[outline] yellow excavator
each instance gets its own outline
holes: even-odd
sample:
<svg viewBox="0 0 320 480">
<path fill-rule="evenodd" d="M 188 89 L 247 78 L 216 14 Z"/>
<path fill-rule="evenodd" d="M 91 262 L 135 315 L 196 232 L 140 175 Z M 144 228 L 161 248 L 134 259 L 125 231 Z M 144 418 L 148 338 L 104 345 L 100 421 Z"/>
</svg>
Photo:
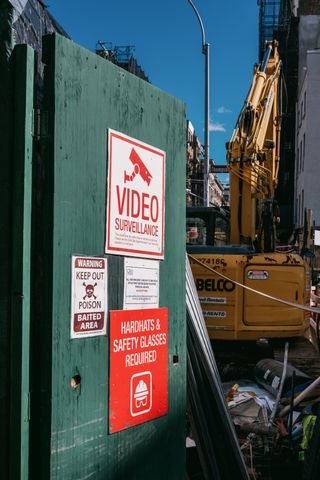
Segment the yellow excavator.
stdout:
<svg viewBox="0 0 320 480">
<path fill-rule="evenodd" d="M 257 340 L 261 338 L 293 337 L 303 335 L 307 324 L 307 313 L 293 305 L 309 305 L 310 275 L 307 265 L 297 253 L 279 253 L 276 243 L 276 227 L 279 220 L 279 212 L 275 199 L 279 167 L 280 135 L 282 114 L 281 81 L 281 63 L 276 42 L 267 42 L 265 55 L 261 64 L 255 67 L 252 83 L 231 138 L 227 145 L 227 163 L 230 175 L 230 213 L 218 207 L 187 207 L 187 249 L 199 297 L 210 338 L 225 340 Z"/>
</svg>

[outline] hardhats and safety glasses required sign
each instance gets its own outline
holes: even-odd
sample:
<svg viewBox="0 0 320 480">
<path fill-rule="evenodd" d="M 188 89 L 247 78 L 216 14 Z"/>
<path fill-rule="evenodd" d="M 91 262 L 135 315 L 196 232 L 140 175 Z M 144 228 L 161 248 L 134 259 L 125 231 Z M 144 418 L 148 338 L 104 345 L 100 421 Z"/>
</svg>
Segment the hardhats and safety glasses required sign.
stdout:
<svg viewBox="0 0 320 480">
<path fill-rule="evenodd" d="M 106 238 L 105 252 L 114 254 L 162 259 L 164 258 L 164 222 L 165 200 L 165 152 L 152 146 L 113 130 L 109 129 L 108 154 L 108 192 Z"/>
<path fill-rule="evenodd" d="M 154 309 L 110 311 L 110 375 L 109 398 L 109 432 L 114 433 L 164 415 L 168 412 L 168 309 L 164 308 Z"/>
<path fill-rule="evenodd" d="M 102 335 L 106 335 L 106 324 L 108 308 L 107 299 L 107 262 L 106 258 L 78 256 L 72 256 L 72 277 L 71 300 L 71 338 L 79 338 Z"/>
</svg>

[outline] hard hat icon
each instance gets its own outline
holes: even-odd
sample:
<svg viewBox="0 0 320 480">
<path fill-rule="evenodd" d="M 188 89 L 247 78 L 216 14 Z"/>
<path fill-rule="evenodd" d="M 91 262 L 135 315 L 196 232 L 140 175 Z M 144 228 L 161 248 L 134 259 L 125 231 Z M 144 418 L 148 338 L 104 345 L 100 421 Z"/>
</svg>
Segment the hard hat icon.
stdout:
<svg viewBox="0 0 320 480">
<path fill-rule="evenodd" d="M 139 408 L 143 406 L 146 406 L 148 398 L 149 392 L 146 383 L 142 380 L 141 379 L 136 388 L 134 396 L 136 405 L 136 408 Z"/>
<path fill-rule="evenodd" d="M 135 416 L 144 414 L 150 411 L 152 407 L 152 375 L 150 371 L 146 371 L 144 372 L 140 372 L 132 375 L 130 382 L 130 412 L 133 417 Z"/>
</svg>

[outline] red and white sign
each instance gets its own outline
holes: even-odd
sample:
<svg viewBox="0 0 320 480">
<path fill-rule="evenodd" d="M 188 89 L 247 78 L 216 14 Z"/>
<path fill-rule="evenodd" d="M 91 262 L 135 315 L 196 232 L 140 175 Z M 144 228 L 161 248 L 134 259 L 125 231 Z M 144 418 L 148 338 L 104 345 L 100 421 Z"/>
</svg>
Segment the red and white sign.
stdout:
<svg viewBox="0 0 320 480">
<path fill-rule="evenodd" d="M 165 199 L 165 152 L 142 142 L 110 129 L 109 133 L 108 162 L 108 193 L 106 239 L 105 252 L 114 254 L 164 259 L 164 221 Z"/>
<path fill-rule="evenodd" d="M 153 309 L 110 311 L 110 361 L 109 432 L 114 433 L 163 415 L 168 412 L 168 309 L 164 308 Z"/>
<path fill-rule="evenodd" d="M 71 315 L 71 338 L 75 338 L 102 335 L 106 334 L 106 320 L 108 308 L 107 305 L 107 261 L 105 258 L 72 256 L 72 279 L 71 306 L 72 310 Z"/>
</svg>

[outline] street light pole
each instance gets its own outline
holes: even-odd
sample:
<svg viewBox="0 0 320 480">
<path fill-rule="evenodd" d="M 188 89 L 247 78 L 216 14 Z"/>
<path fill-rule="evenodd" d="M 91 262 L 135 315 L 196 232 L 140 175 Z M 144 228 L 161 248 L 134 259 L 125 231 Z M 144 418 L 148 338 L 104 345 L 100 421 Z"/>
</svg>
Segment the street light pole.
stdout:
<svg viewBox="0 0 320 480">
<path fill-rule="evenodd" d="M 201 28 L 202 38 L 202 52 L 205 56 L 205 95 L 204 118 L 204 184 L 204 205 L 208 206 L 210 205 L 209 184 L 210 158 L 209 131 L 210 108 L 209 106 L 210 96 L 209 87 L 210 73 L 209 64 L 210 44 L 206 43 L 204 26 L 201 17 L 192 0 L 188 0 L 198 19 Z"/>
</svg>

